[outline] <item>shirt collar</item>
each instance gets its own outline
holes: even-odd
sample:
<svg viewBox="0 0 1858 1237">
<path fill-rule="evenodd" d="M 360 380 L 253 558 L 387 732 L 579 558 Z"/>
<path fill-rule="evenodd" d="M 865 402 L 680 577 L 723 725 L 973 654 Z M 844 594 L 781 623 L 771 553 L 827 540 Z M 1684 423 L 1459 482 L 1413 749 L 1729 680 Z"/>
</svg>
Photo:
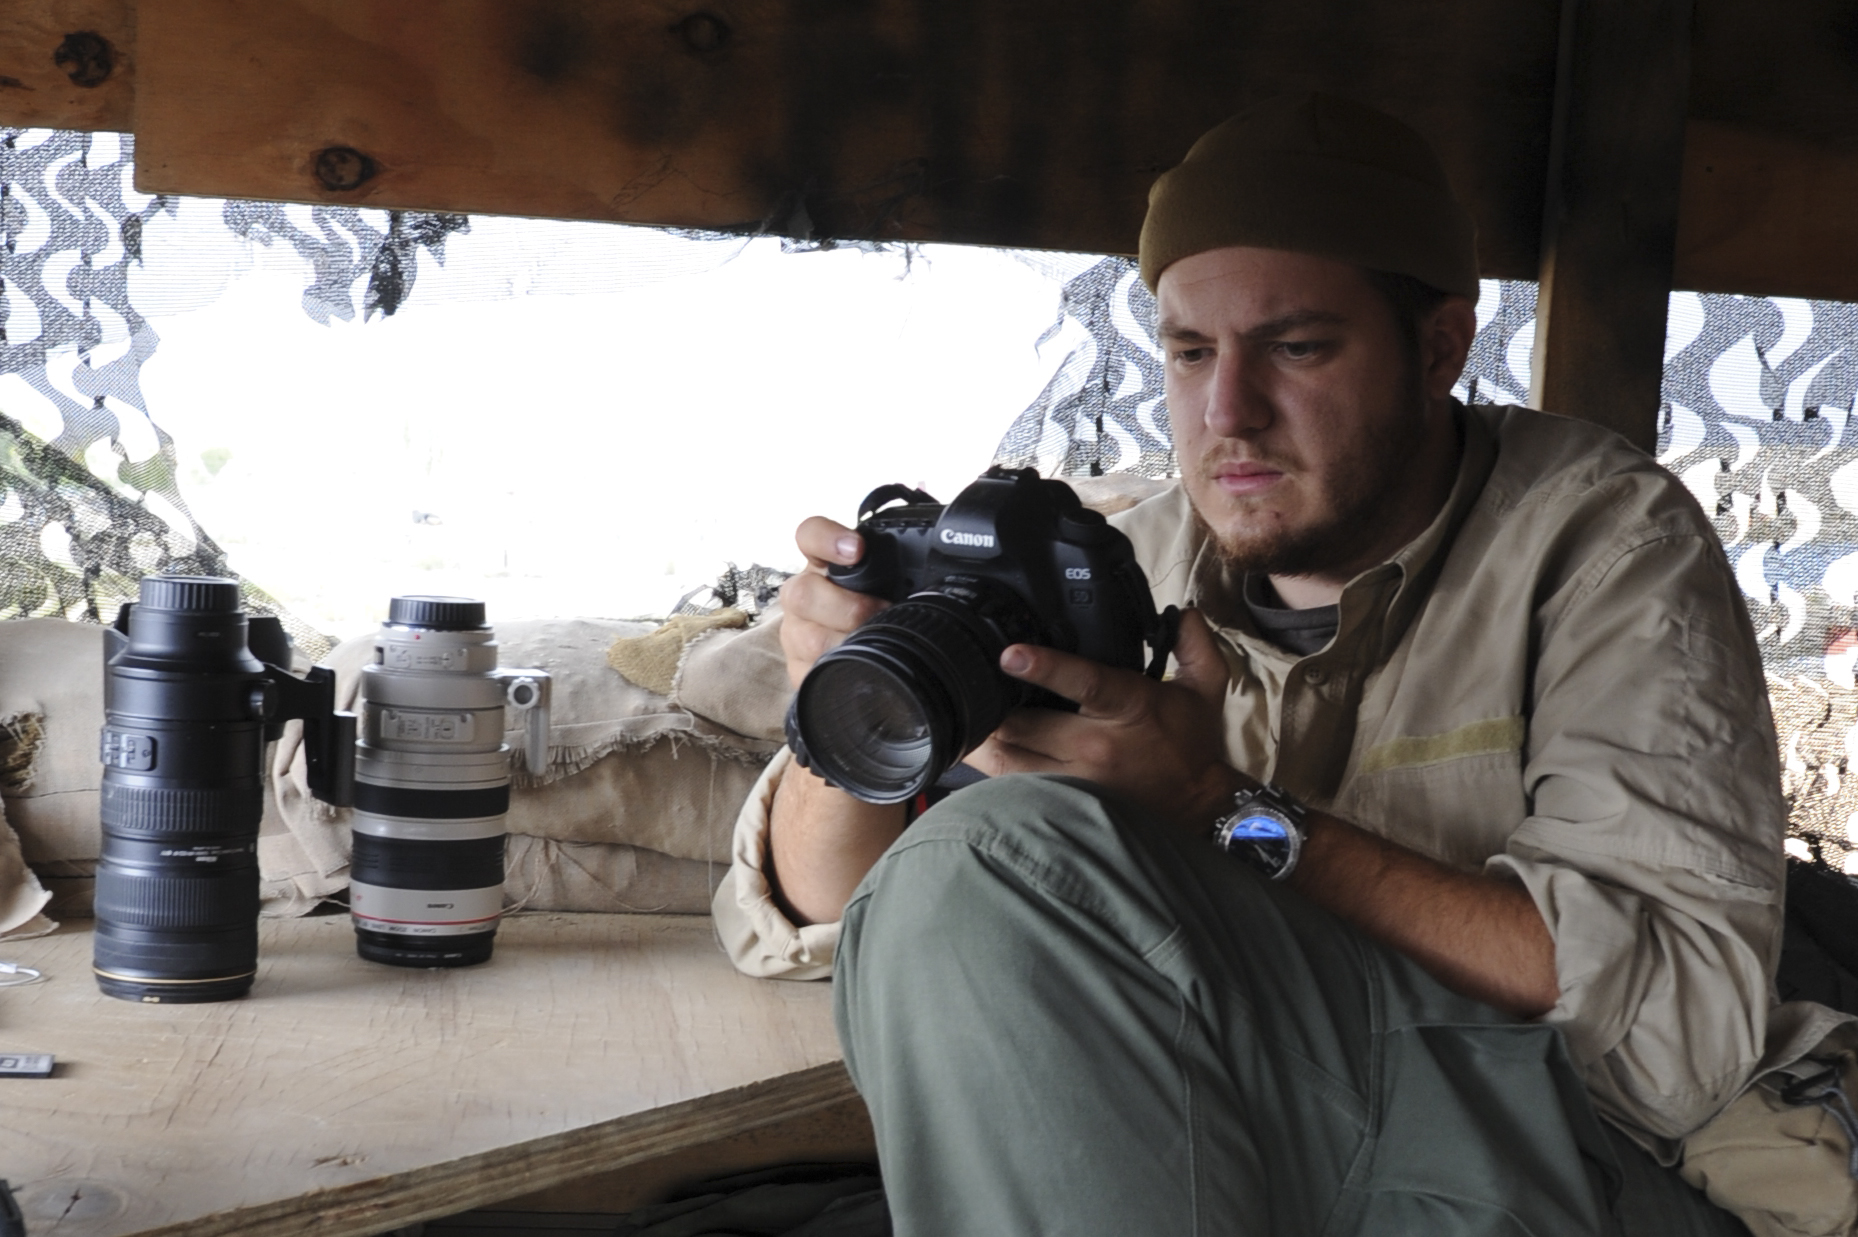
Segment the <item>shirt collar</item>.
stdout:
<svg viewBox="0 0 1858 1237">
<path fill-rule="evenodd" d="M 1340 601 L 1340 630 L 1331 647 L 1351 641 L 1369 620 L 1380 615 L 1379 660 L 1389 656 L 1424 603 L 1460 527 L 1481 494 L 1496 462 L 1496 443 L 1483 417 L 1473 415 L 1454 399 L 1453 416 L 1459 428 L 1461 446 L 1457 476 L 1445 503 L 1426 529 L 1387 560 L 1360 573 L 1345 586 Z M 1259 652 L 1279 658 L 1291 657 L 1263 638 L 1242 599 L 1243 575 L 1225 570 L 1209 539 L 1200 533 L 1194 552 L 1186 599 L 1201 609 L 1216 626 L 1244 634 Z"/>
</svg>

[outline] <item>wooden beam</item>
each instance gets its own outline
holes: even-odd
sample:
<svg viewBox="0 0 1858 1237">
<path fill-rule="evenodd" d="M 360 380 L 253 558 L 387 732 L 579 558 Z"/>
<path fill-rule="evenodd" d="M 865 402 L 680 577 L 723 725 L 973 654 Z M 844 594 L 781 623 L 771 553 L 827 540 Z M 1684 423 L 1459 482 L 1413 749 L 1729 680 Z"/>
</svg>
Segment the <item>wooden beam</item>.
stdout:
<svg viewBox="0 0 1858 1237">
<path fill-rule="evenodd" d="M 1680 289 L 1858 301 L 1858 214 L 1850 205 L 1858 199 L 1858 153 L 1782 133 L 1692 118 L 1687 130 L 1673 282 Z"/>
<path fill-rule="evenodd" d="M 1607 425 L 1649 451 L 1655 443 L 1667 312 L 1673 265 L 1690 65 L 1691 0 L 1565 0 L 1545 208 L 1531 395 L 1532 405 Z"/>
<path fill-rule="evenodd" d="M 248 4 L 166 0 L 149 8 L 159 46 L 160 106 L 145 184 L 157 190 L 803 232 L 1117 251 L 1130 247 L 1151 175 L 1176 160 L 1199 129 L 1262 94 L 1317 87 L 1360 96 L 1412 121 L 1435 140 L 1477 219 L 1486 276 L 1535 278 L 1556 65 L 1556 3 L 1215 4 L 1210 0 L 1013 0 L 987 5 L 878 0 L 855 11 L 782 0 L 531 0 L 523 5 L 433 1 Z M 1858 86 L 1846 60 L 1851 28 L 1843 0 L 1797 0 L 1781 22 L 1758 0 L 1695 0 L 1692 74 L 1673 277 L 1676 287 L 1858 300 L 1858 218 L 1844 206 L 1858 185 Z M 134 127 L 139 46 L 136 0 L 11 0 L 0 8 L 0 124 L 124 130 Z M 110 48 L 108 75 L 82 42 L 58 51 L 88 31 Z"/>
<path fill-rule="evenodd" d="M 1504 3 L 1212 0 L 888 0 L 829 5 L 807 0 L 286 0 L 163 0 L 144 4 L 139 28 L 138 186 L 147 191 L 737 228 L 791 235 L 970 242 L 1118 253 L 1133 249 L 1151 182 L 1208 127 L 1259 97 L 1321 87 L 1386 107 L 1430 136 L 1475 212 L 1487 274 L 1534 276 L 1555 58 L 1557 0 L 1508 0 Z"/>
<path fill-rule="evenodd" d="M 128 131 L 134 126 L 135 8 L 133 0 L 9 0 L 0 6 L 0 126 Z"/>
</svg>

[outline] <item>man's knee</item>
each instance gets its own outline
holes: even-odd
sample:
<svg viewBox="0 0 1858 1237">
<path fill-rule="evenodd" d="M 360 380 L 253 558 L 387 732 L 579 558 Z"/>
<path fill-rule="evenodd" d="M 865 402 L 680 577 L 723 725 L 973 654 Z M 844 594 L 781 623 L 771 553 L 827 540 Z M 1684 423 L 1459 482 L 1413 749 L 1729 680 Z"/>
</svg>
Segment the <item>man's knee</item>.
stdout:
<svg viewBox="0 0 1858 1237">
<path fill-rule="evenodd" d="M 1119 808 L 1091 784 L 1047 775 L 1012 775 L 973 785 L 953 795 L 917 820 L 867 876 L 847 909 L 841 953 L 881 952 L 883 968 L 910 963 L 890 955 L 993 949 L 1021 937 L 1079 930 L 1121 938 L 1138 951 L 1151 947 L 1173 930 L 1176 874 L 1172 872 L 1151 824 Z"/>
<path fill-rule="evenodd" d="M 969 838 L 983 845 L 994 836 L 1006 836 L 1028 851 L 1062 849 L 1068 852 L 1118 844 L 1123 825 L 1115 808 L 1095 784 L 1076 779 L 1036 774 L 1014 774 L 980 781 L 949 796 L 917 820 L 903 840 Z"/>
</svg>

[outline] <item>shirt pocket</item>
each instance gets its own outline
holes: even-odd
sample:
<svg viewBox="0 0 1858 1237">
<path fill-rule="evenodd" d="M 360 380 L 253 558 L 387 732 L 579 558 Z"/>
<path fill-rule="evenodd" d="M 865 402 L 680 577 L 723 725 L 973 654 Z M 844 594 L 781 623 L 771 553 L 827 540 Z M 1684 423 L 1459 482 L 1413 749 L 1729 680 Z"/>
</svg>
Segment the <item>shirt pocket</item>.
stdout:
<svg viewBox="0 0 1858 1237">
<path fill-rule="evenodd" d="M 1333 811 L 1344 819 L 1452 866 L 1479 870 L 1490 855 L 1499 853 L 1529 812 L 1522 781 L 1522 752 L 1527 727 L 1521 716 L 1479 720 L 1437 734 L 1397 737 L 1367 746 L 1358 759 L 1356 772 L 1337 795 Z"/>
</svg>

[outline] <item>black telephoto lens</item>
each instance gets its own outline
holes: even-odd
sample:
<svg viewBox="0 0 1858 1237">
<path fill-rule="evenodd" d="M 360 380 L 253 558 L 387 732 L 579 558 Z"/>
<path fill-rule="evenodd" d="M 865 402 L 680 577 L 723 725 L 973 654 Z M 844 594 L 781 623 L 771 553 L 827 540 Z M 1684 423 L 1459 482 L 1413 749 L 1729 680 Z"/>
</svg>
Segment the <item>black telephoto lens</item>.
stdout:
<svg viewBox="0 0 1858 1237">
<path fill-rule="evenodd" d="M 994 598 L 958 588 L 916 595 L 878 614 L 817 662 L 796 693 L 790 721 L 810 769 L 866 803 L 885 804 L 908 801 L 931 785 L 997 727 L 1010 709 L 1027 701 L 1028 691 L 998 671 L 998 658 L 1008 644 L 1027 637 L 1029 617 L 1015 614 L 1003 625 Z"/>
<path fill-rule="evenodd" d="M 271 687 L 263 666 L 248 649 L 248 623 L 235 581 L 214 578 L 148 577 L 141 582 L 140 604 L 127 608 L 126 640 L 114 635 L 106 666 L 101 798 L 102 851 L 96 879 L 94 968 L 103 993 L 128 1000 L 169 1003 L 218 1001 L 242 996 L 250 989 L 257 966 L 259 878 L 256 850 L 264 793 L 262 764 Z"/>
</svg>

